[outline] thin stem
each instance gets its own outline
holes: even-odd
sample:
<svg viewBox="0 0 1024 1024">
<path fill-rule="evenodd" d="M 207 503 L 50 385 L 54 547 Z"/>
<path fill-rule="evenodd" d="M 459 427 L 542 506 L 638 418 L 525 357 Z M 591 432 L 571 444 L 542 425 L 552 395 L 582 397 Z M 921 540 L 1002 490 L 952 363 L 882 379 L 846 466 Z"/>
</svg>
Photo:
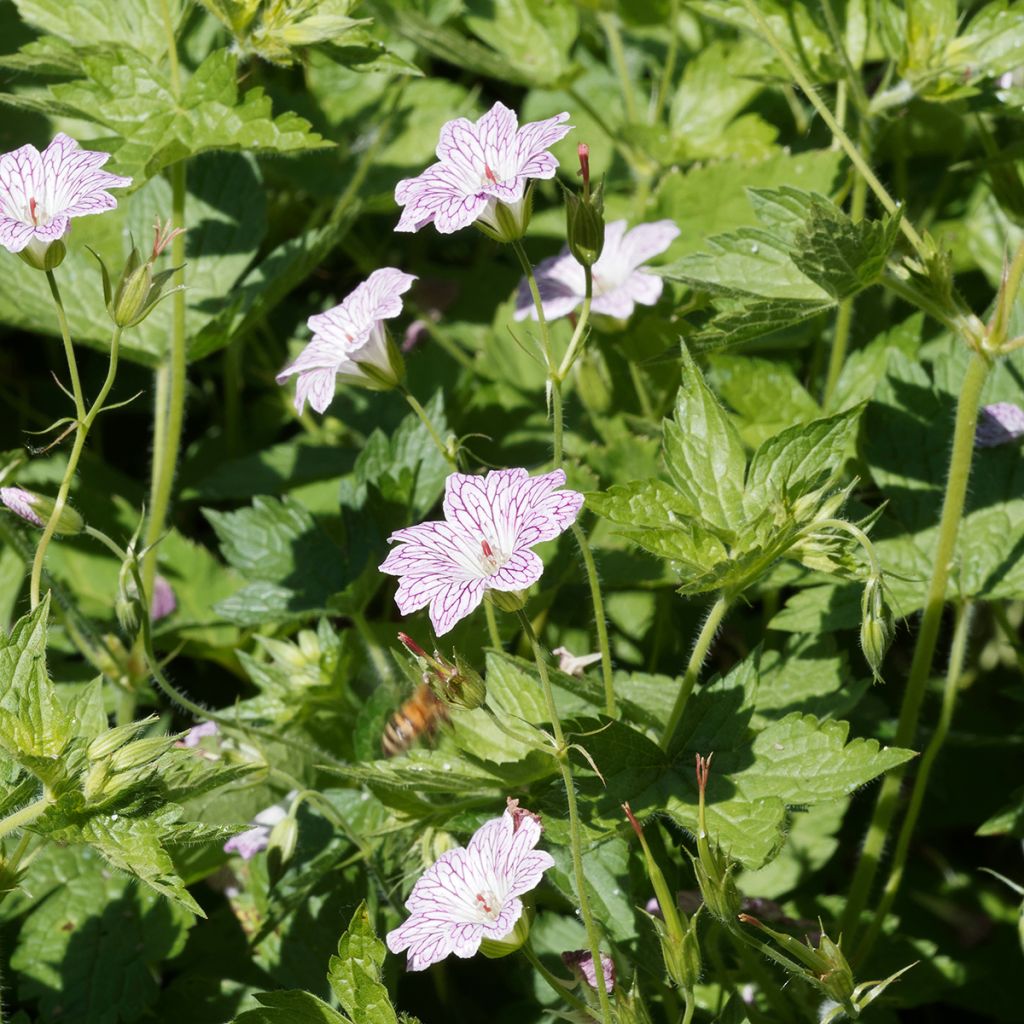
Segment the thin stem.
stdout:
<svg viewBox="0 0 1024 1024">
<path fill-rule="evenodd" d="M 850 296 L 840 302 L 836 317 L 835 327 L 823 395 L 823 407 L 829 408 L 845 362 L 851 329 L 854 297 Z M 853 183 L 850 207 L 851 220 L 856 223 L 863 219 L 866 207 L 867 184 L 863 176 L 857 174 Z M 863 121 L 860 136 L 861 143 L 865 148 L 868 137 L 865 125 Z"/>
<path fill-rule="evenodd" d="M 859 113 L 863 117 L 869 105 L 869 100 L 859 71 L 855 68 L 847 50 L 845 42 L 833 10 L 831 0 L 823 0 L 822 7 L 827 27 L 834 47 L 839 54 L 844 67 L 847 82 Z M 843 118 L 838 118 L 841 123 Z"/>
<path fill-rule="evenodd" d="M 613 672 L 608 630 L 601 588 L 596 566 L 586 534 L 578 524 L 574 522 L 572 529 L 583 559 L 591 594 L 599 650 L 601 654 L 602 675 L 605 691 L 605 710 L 609 717 L 617 717 Z"/>
<path fill-rule="evenodd" d="M 499 650 L 503 649 L 503 645 L 493 604 L 489 601 L 484 601 L 483 603 L 490 642 L 491 646 Z"/>
<path fill-rule="evenodd" d="M 864 963 L 870 953 L 896 898 L 902 879 L 913 834 L 921 809 L 933 765 L 947 738 L 951 724 L 964 665 L 973 611 L 972 603 L 966 600 L 959 608 L 951 646 L 940 715 L 933 734 L 919 764 L 909 804 L 904 815 L 892 859 L 889 876 L 878 904 L 874 909 L 871 923 L 853 958 L 855 963 Z"/>
<path fill-rule="evenodd" d="M 729 599 L 723 591 L 717 598 L 710 610 L 694 645 L 677 697 L 661 740 L 662 749 L 668 750 L 707 655 L 714 637 L 729 607 Z"/>
<path fill-rule="evenodd" d="M 590 1014 L 590 1008 L 550 971 L 545 967 L 531 947 L 529 940 L 520 948 L 524 955 L 534 968 L 557 994 L 576 1010 Z"/>
<path fill-rule="evenodd" d="M 521 609 L 517 614 L 524 633 L 531 645 L 545 698 L 557 748 L 557 757 L 566 793 L 569 821 L 571 852 L 575 879 L 580 905 L 580 911 L 587 935 L 589 949 L 599 978 L 601 979 L 600 934 L 590 906 L 583 863 L 580 823 L 572 771 L 543 653 L 529 618 Z M 604 985 L 600 983 L 597 987 L 603 1024 L 612 1024 L 613 1019 L 609 999 Z"/>
<path fill-rule="evenodd" d="M 0 838 L 14 831 L 27 827 L 43 815 L 51 804 L 51 799 L 43 797 L 0 820 Z"/>
<path fill-rule="evenodd" d="M 814 522 L 812 529 L 814 533 L 821 529 L 828 528 L 841 530 L 846 532 L 858 542 L 867 556 L 872 574 L 876 576 L 881 576 L 881 567 L 873 545 L 866 533 L 853 523 L 840 519 L 825 519 Z"/>
<path fill-rule="evenodd" d="M 692 991 L 686 988 L 683 993 L 685 1002 L 685 1007 L 681 1020 L 681 1024 L 690 1024 L 695 1010 L 695 999 Z"/>
<path fill-rule="evenodd" d="M 986 356 L 973 352 L 969 361 L 958 402 L 952 450 L 932 572 L 893 745 L 900 747 L 911 747 L 916 734 L 920 708 L 930 673 L 941 621 L 950 571 L 953 563 L 973 454 L 974 438 L 982 390 L 990 370 L 990 364 Z M 903 771 L 898 768 L 885 775 L 854 876 L 841 923 L 841 932 L 852 939 L 867 902 L 890 827 L 898 806 Z"/>
<path fill-rule="evenodd" d="M 651 124 L 657 124 L 664 109 L 668 97 L 671 92 L 678 50 L 678 34 L 676 26 L 678 13 L 678 0 L 670 0 L 670 8 L 668 20 L 669 40 L 665 61 L 659 81 L 651 120 Z"/>
<path fill-rule="evenodd" d="M 34 555 L 30 577 L 30 608 L 35 609 L 40 602 L 42 571 L 46 552 L 65 508 L 78 463 L 93 423 L 101 411 L 115 380 L 118 366 L 119 345 L 122 332 L 121 327 L 115 327 L 111 339 L 110 357 L 106 377 L 96 398 L 87 413 L 74 360 L 74 354 L 57 282 L 49 271 L 47 275 L 57 311 L 68 357 L 74 391 L 78 426 L 52 512 L 45 526 Z"/>
<path fill-rule="evenodd" d="M 510 243 L 518 259 L 525 276 L 536 310 L 546 368 L 550 375 L 553 364 L 551 352 L 549 328 L 544 313 L 543 305 L 533 267 L 525 250 L 520 240 L 514 240 Z"/>
<path fill-rule="evenodd" d="M 175 96 L 179 95 L 181 90 L 181 80 L 176 38 L 168 0 L 160 0 L 163 25 L 167 41 L 167 52 L 169 63 L 171 84 Z"/>
<path fill-rule="evenodd" d="M 183 289 L 172 295 L 172 327 L 168 359 L 157 372 L 157 389 L 154 413 L 154 444 L 150 488 L 149 513 L 143 540 L 144 553 L 142 575 L 148 593 L 152 589 L 157 563 L 155 547 L 164 534 L 178 458 L 184 418 L 187 364 L 186 331 L 186 296 Z M 186 195 L 186 165 L 180 160 L 170 168 L 172 191 L 172 227 L 184 228 Z M 185 237 L 181 232 L 172 240 L 171 263 L 179 268 L 172 283 L 175 288 L 184 284 Z"/>
<path fill-rule="evenodd" d="M 741 0 L 742 5 L 757 25 L 762 35 L 775 52 L 794 80 L 798 84 L 876 196 L 883 207 L 890 214 L 901 213 L 900 223 L 902 231 L 914 249 L 923 259 L 927 258 L 927 249 L 922 239 L 901 210 L 900 204 L 896 202 L 882 184 L 856 146 L 818 94 L 815 87 L 787 50 L 775 36 L 771 28 L 753 0 Z"/>
<path fill-rule="evenodd" d="M 557 379 L 560 384 L 565 379 L 578 357 L 579 353 L 587 338 L 586 330 L 588 325 L 592 301 L 593 279 L 592 267 L 584 265 L 585 286 L 584 298 L 580 314 L 567 350 L 558 368 Z"/>
<path fill-rule="evenodd" d="M 561 469 L 563 461 L 564 427 L 563 418 L 563 402 L 561 390 L 561 383 L 549 378 L 548 388 L 551 408 L 553 444 L 552 465 L 554 469 Z"/>
<path fill-rule="evenodd" d="M 398 388 L 412 409 L 424 425 L 435 445 L 453 469 L 458 470 L 457 459 L 440 437 L 421 404 L 403 384 Z"/>
<path fill-rule="evenodd" d="M 620 83 L 627 121 L 632 124 L 639 124 L 638 109 L 632 83 L 630 78 L 617 16 L 613 14 L 598 14 L 598 20 L 605 33 L 610 54 Z"/>
</svg>

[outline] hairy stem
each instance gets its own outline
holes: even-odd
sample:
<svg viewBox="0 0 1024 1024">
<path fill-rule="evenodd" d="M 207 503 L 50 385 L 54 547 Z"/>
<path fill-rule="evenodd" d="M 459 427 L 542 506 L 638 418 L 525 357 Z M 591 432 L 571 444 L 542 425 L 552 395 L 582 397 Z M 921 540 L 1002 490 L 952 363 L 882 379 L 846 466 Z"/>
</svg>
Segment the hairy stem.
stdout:
<svg viewBox="0 0 1024 1024">
<path fill-rule="evenodd" d="M 715 635 L 729 607 L 729 599 L 725 593 L 720 593 L 709 611 L 702 628 L 695 642 L 676 700 L 662 736 L 661 745 L 663 749 L 668 750 L 676 730 L 682 718 L 686 705 L 695 685 Z"/>
<path fill-rule="evenodd" d="M 964 665 L 974 605 L 968 601 L 960 605 L 951 646 L 939 719 L 933 734 L 918 766 L 910 801 L 903 818 L 892 859 L 889 875 L 877 906 L 873 910 L 872 921 L 853 958 L 853 963 L 864 963 L 869 955 L 891 909 L 901 884 L 912 837 L 921 809 L 933 765 L 946 740 L 951 724 Z"/>
<path fill-rule="evenodd" d="M 583 863 L 581 830 L 571 766 L 543 652 L 528 616 L 521 609 L 517 614 L 523 630 L 531 645 L 546 702 L 557 749 L 557 757 L 566 793 L 569 820 L 571 852 L 574 874 L 580 905 L 580 912 L 586 931 L 590 951 L 598 978 L 601 979 L 600 934 L 590 906 Z M 604 984 L 598 984 L 597 989 L 599 997 L 603 1024 L 613 1024 L 611 1007 Z"/>
<path fill-rule="evenodd" d="M 576 1010 L 589 1014 L 593 1011 L 581 1000 L 561 981 L 550 971 L 545 967 L 531 947 L 529 940 L 520 948 L 525 957 L 552 989 L 558 995 Z"/>
<path fill-rule="evenodd" d="M 28 826 L 42 816 L 51 804 L 51 800 L 45 796 L 41 798 L 0 820 L 0 838 L 10 833 Z"/>
<path fill-rule="evenodd" d="M 498 650 L 503 649 L 501 637 L 493 604 L 489 601 L 484 601 L 483 603 L 489 638 L 491 646 Z"/>
<path fill-rule="evenodd" d="M 952 450 L 933 567 L 893 744 L 899 747 L 910 747 L 914 742 L 922 700 L 930 673 L 943 612 L 950 571 L 953 563 L 960 523 L 962 518 L 973 453 L 974 438 L 982 390 L 990 370 L 990 364 L 986 356 L 973 352 L 967 367 L 958 402 Z M 867 903 L 888 833 L 899 803 L 899 793 L 904 773 L 898 768 L 887 774 L 883 780 L 855 873 L 841 923 L 841 932 L 851 940 Z"/>
<path fill-rule="evenodd" d="M 615 697 L 613 671 L 607 623 L 600 583 L 596 566 L 587 536 L 577 522 L 571 528 L 580 550 L 584 563 L 594 611 L 595 625 L 601 659 L 602 674 L 605 693 L 605 709 L 609 717 L 617 717 L 617 709 Z"/>
</svg>

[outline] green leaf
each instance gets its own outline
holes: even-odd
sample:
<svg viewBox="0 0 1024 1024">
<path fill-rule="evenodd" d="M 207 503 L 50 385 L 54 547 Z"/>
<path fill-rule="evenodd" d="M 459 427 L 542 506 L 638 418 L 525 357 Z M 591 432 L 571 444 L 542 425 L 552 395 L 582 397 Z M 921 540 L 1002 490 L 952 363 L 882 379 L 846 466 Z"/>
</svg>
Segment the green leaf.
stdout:
<svg viewBox="0 0 1024 1024">
<path fill-rule="evenodd" d="M 225 513 L 210 509 L 203 510 L 219 539 L 224 557 L 250 581 L 250 586 L 232 597 L 218 603 L 216 609 L 228 619 L 241 625 L 252 625 L 279 616 L 304 618 L 326 612 L 330 598 L 344 589 L 351 580 L 343 553 L 307 510 L 290 498 L 256 497 L 251 507 Z"/>
<path fill-rule="evenodd" d="M 328 968 L 328 979 L 332 990 L 346 1012 L 363 1024 L 397 1024 L 398 1019 L 389 999 L 386 987 L 381 983 L 381 970 L 387 951 L 383 941 L 377 938 L 364 901 L 355 911 L 347 929 L 339 941 L 337 956 L 332 956 Z"/>
<path fill-rule="evenodd" d="M 677 396 L 674 420 L 664 423 L 664 449 L 666 462 L 672 481 L 692 507 L 700 509 L 704 519 L 713 526 L 729 532 L 737 529 L 741 521 L 743 505 L 743 480 L 746 458 L 740 438 L 730 419 L 706 384 L 698 367 L 684 345 L 682 349 L 682 383 Z"/>
<path fill-rule="evenodd" d="M 299 990 L 256 993 L 255 999 L 261 1004 L 260 1008 L 245 1011 L 234 1018 L 231 1024 L 353 1024 L 350 1020 L 311 993 Z"/>
<path fill-rule="evenodd" d="M 73 3 L 66 3 L 61 0 L 12 0 L 20 15 L 28 24 L 81 48 L 94 47 L 126 46 L 138 51 L 151 60 L 158 61 L 165 57 L 168 44 L 165 18 L 176 26 L 181 22 L 186 6 L 184 0 L 119 0 L 114 5 L 105 0 L 77 0 Z"/>
<path fill-rule="evenodd" d="M 237 56 L 225 49 L 214 51 L 201 63 L 178 98 L 168 78 L 143 55 L 124 48 L 113 55 L 88 56 L 83 59 L 84 79 L 52 85 L 51 92 L 58 104 L 90 120 L 95 120 L 126 139 L 114 154 L 117 169 L 134 177 L 136 186 L 173 163 L 213 149 L 284 152 L 321 148 L 332 145 L 310 130 L 309 122 L 291 112 L 273 118 L 270 101 L 261 88 L 250 89 L 240 101 L 237 83 Z"/>
<path fill-rule="evenodd" d="M 20 915 L 16 944 L 10 952 L 12 969 L 16 974 L 19 997 L 23 1000 L 38 1000 L 38 1011 L 44 1019 L 77 1024 L 116 1024 L 124 1020 L 138 1020 L 152 1010 L 160 993 L 160 966 L 180 953 L 194 918 L 190 913 L 168 902 L 151 890 L 135 885 L 128 875 L 113 871 L 90 849 L 83 847 L 61 848 L 51 843 L 42 849 L 31 868 L 31 898 L 19 893 L 11 895 L 5 913 Z"/>
</svg>

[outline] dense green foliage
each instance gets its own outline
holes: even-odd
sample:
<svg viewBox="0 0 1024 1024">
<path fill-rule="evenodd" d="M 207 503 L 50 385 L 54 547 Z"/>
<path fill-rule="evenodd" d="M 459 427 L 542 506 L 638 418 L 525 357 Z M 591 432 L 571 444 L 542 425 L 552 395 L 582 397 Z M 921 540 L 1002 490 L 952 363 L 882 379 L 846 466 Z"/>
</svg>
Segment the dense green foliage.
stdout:
<svg viewBox="0 0 1024 1024">
<path fill-rule="evenodd" d="M 115 383 L 67 480 L 88 531 L 45 544 L 38 605 L 29 579 L 42 531 L 0 509 L 0 958 L 4 1020 L 19 1024 L 527 1022 L 808 1022 L 861 1013 L 870 1021 L 1019 1021 L 1022 942 L 1024 477 L 1021 442 L 973 447 L 979 404 L 1024 404 L 1024 180 L 1024 5 L 1018 0 L 360 0 L 0 0 L 0 150 L 45 144 L 63 130 L 134 180 L 110 213 L 76 219 L 57 281 L 86 399 L 99 394 L 111 364 L 110 294 L 133 245 L 147 251 L 155 217 L 185 228 L 159 264 L 186 284 L 121 333 Z M 500 99 L 526 123 L 568 111 L 574 130 L 554 147 L 559 179 L 536 181 L 524 249 L 534 266 L 566 243 L 565 189 L 579 189 L 577 144 L 587 142 L 607 221 L 674 221 L 681 233 L 651 267 L 665 287 L 627 319 L 513 320 L 521 268 L 514 251 L 477 231 L 396 233 L 395 185 L 432 164 L 441 125 L 459 116 L 474 120 Z M 398 614 L 394 578 L 379 571 L 393 531 L 437 517 L 449 473 L 560 465 L 586 502 L 574 531 L 539 546 L 545 575 L 529 592 L 524 618 L 481 608 L 436 641 L 425 613 Z M 592 921 L 619 972 L 609 1011 L 582 984 L 565 998 L 526 957 L 456 959 L 410 974 L 383 943 L 423 870 L 504 810 L 509 796 L 541 815 L 553 865 L 531 897 L 530 955 L 569 985 L 559 953 L 586 947 Z M 56 496 L 82 428 L 47 275 L 0 250 L 0 483 Z M 340 385 L 326 414 L 293 408 L 294 383 L 274 379 L 310 339 L 307 323 L 384 265 L 419 276 L 393 328 L 421 416 L 401 394 Z M 399 631 L 485 678 L 486 705 L 451 708 L 436 732 L 391 758 L 381 752 L 387 722 L 421 681 L 424 665 L 397 642 Z M 266 850 L 244 861 L 222 845 L 274 803 L 286 811 Z M 599 651 L 596 617 L 607 620 L 611 659 L 571 675 L 532 650 Z M 660 883 L 680 898 L 688 939 L 644 910 Z M 176 610 L 151 622 L 145 600 L 158 574 L 172 587 Z M 703 807 L 694 759 L 714 753 Z M 218 722 L 219 735 L 182 741 L 201 717 Z M 679 967 L 691 941 L 700 949 L 696 974 Z M 646 856 L 622 805 L 643 823 Z"/>
</svg>

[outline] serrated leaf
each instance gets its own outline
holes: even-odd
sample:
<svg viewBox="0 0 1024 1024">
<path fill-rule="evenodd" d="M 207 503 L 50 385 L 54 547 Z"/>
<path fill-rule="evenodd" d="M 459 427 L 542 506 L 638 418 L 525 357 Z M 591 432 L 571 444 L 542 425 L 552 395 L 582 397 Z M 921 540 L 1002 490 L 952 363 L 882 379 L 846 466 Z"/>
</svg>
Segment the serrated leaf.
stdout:
<svg viewBox="0 0 1024 1024">
<path fill-rule="evenodd" d="M 255 997 L 262 1006 L 241 1013 L 233 1019 L 232 1024 L 353 1024 L 350 1020 L 311 993 L 299 990 L 257 993 Z"/>
<path fill-rule="evenodd" d="M 328 968 L 328 979 L 332 990 L 346 1012 L 364 1024 L 397 1024 L 398 1019 L 389 999 L 386 987 L 381 983 L 381 970 L 387 951 L 384 942 L 377 938 L 364 901 L 355 911 L 347 929 L 340 939 L 337 956 L 332 956 Z"/>
<path fill-rule="evenodd" d="M 743 478 L 746 462 L 743 446 L 735 427 L 707 385 L 698 367 L 684 345 L 682 349 L 682 383 L 677 395 L 674 420 L 664 423 L 664 455 L 672 481 L 694 508 L 699 508 L 706 522 L 725 531 L 734 531 L 741 523 L 743 505 Z"/>
</svg>

